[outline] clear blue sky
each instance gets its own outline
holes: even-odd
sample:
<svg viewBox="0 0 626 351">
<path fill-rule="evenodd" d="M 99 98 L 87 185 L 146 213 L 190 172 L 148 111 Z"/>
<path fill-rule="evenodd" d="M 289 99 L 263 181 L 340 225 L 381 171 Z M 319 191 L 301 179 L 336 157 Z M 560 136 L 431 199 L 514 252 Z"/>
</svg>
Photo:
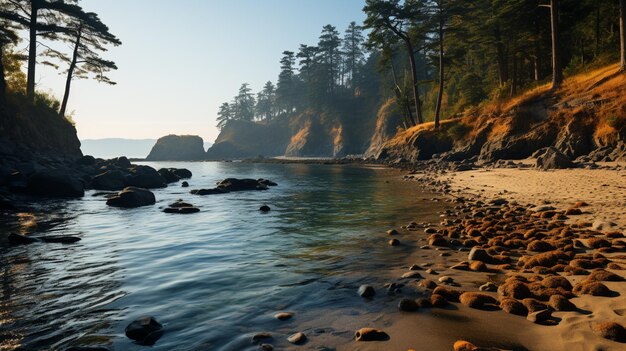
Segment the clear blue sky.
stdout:
<svg viewBox="0 0 626 351">
<path fill-rule="evenodd" d="M 342 34 L 350 21 L 362 22 L 364 0 L 114 0 L 82 0 L 82 5 L 86 10 L 98 13 L 101 18 L 122 41 L 124 45 L 110 50 L 105 56 L 118 64 L 119 70 L 109 75 L 119 85 L 111 86 L 88 80 L 74 80 L 68 111 L 73 111 L 80 139 L 113 137 L 136 138 L 156 138 L 169 133 L 180 134 L 196 134 L 211 142 L 218 136 L 215 120 L 218 105 L 233 98 L 242 82 L 249 82 L 255 92 L 268 80 L 275 82 L 279 71 L 279 60 L 283 50 L 296 51 L 300 43 L 316 45 L 322 26 L 329 24 L 335 25 Z M 51 91 L 60 99 L 63 89 L 64 77 L 39 65 L 38 89 Z"/>
</svg>

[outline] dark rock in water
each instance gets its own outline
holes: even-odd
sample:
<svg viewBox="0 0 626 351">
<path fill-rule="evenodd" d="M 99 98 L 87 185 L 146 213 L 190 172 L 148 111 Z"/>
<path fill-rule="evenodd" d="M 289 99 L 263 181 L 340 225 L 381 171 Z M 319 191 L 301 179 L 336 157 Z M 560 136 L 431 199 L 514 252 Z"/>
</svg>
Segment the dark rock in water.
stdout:
<svg viewBox="0 0 626 351">
<path fill-rule="evenodd" d="M 177 175 L 170 169 L 164 168 L 158 169 L 158 173 L 165 179 L 166 183 L 171 183 L 178 182 L 181 178 Z"/>
<path fill-rule="evenodd" d="M 144 188 L 148 189 L 155 188 L 162 188 L 166 187 L 166 182 L 164 178 L 152 167 L 139 165 L 140 166 L 134 166 L 130 170 L 130 174 L 127 178 L 127 182 L 129 186 Z"/>
<path fill-rule="evenodd" d="M 258 183 L 267 186 L 277 186 L 278 184 L 270 180 L 262 179 L 260 179 L 259 178 Z"/>
<path fill-rule="evenodd" d="M 20 234 L 12 233 L 8 236 L 8 238 L 9 242 L 13 245 L 24 245 L 39 242 L 39 240 L 35 238 L 25 236 Z"/>
<path fill-rule="evenodd" d="M 82 239 L 78 237 L 68 236 L 53 236 L 49 237 L 42 237 L 41 240 L 42 241 L 46 243 L 53 243 L 70 244 L 75 243 L 81 240 Z"/>
<path fill-rule="evenodd" d="M 185 188 L 188 187 L 189 187 L 189 183 L 187 181 L 183 181 L 181 185 L 181 186 Z"/>
<path fill-rule="evenodd" d="M 289 312 L 281 312 L 276 314 L 275 313 L 274 317 L 279 320 L 284 321 L 292 318 L 293 317 L 293 313 Z"/>
<path fill-rule="evenodd" d="M 262 341 L 272 339 L 272 335 L 270 333 L 264 332 L 263 332 L 255 334 L 252 338 L 252 342 L 255 343 L 257 343 Z"/>
<path fill-rule="evenodd" d="M 384 341 L 389 340 L 389 335 L 383 331 L 372 328 L 362 328 L 355 332 L 355 337 L 356 341 Z"/>
<path fill-rule="evenodd" d="M 124 175 L 121 171 L 117 170 L 112 170 L 99 174 L 92 179 L 91 186 L 93 189 L 100 190 L 123 190 L 126 186 L 126 180 Z"/>
<path fill-rule="evenodd" d="M 147 316 L 138 319 L 129 324 L 125 329 L 125 333 L 127 337 L 134 340 L 138 343 L 144 345 L 153 345 L 163 334 L 163 328 L 161 324 L 157 322 L 155 318 Z"/>
<path fill-rule="evenodd" d="M 126 169 L 131 167 L 131 163 L 126 156 L 122 156 L 111 160 L 110 160 L 115 166 Z"/>
<path fill-rule="evenodd" d="M 183 179 L 187 179 L 192 178 L 192 172 L 187 169 L 183 168 L 170 168 L 170 172 L 171 171 L 180 178 Z"/>
<path fill-rule="evenodd" d="M 264 212 L 268 212 L 272 209 L 270 207 L 266 205 L 262 205 L 259 209 L 260 211 Z"/>
<path fill-rule="evenodd" d="M 168 135 L 158 139 L 146 159 L 150 161 L 193 161 L 205 159 L 204 143 L 202 137 L 191 135 Z"/>
<path fill-rule="evenodd" d="M 135 187 L 127 187 L 116 195 L 108 199 L 106 203 L 110 206 L 116 207 L 129 208 L 133 208 L 143 206 L 151 205 L 155 204 L 155 197 L 153 193 L 146 189 Z"/>
<path fill-rule="evenodd" d="M 104 347 L 91 347 L 87 346 L 85 347 L 71 347 L 67 349 L 64 350 L 66 351 L 110 351 L 108 348 Z"/>
<path fill-rule="evenodd" d="M 191 194 L 198 195 L 211 195 L 229 193 L 229 191 L 222 189 L 218 188 L 215 188 L 211 189 L 195 189 L 190 191 Z"/>
<path fill-rule="evenodd" d="M 567 157 L 554 147 L 550 147 L 539 150 L 533 155 L 536 156 L 536 161 L 535 165 L 537 168 L 548 169 L 560 169 L 571 168 L 575 166 Z"/>
<path fill-rule="evenodd" d="M 170 206 L 162 211 L 166 213 L 188 214 L 200 212 L 200 209 L 199 209 L 191 204 L 180 200 L 177 201 L 169 205 Z"/>
<path fill-rule="evenodd" d="M 217 188 L 229 191 L 237 191 L 260 190 L 267 190 L 268 186 L 254 179 L 247 179 L 227 178 L 218 183 Z"/>
<path fill-rule="evenodd" d="M 375 290 L 372 286 L 368 285 L 361 285 L 358 290 L 358 293 L 361 297 L 366 298 L 372 298 L 376 294 Z"/>
<path fill-rule="evenodd" d="M 46 197 L 57 197 L 61 198 L 68 197 L 80 197 L 84 196 L 84 184 L 80 180 L 73 177 L 66 171 L 60 170 L 49 170 L 45 171 L 36 172 L 27 179 L 26 192 L 32 195 Z"/>
</svg>

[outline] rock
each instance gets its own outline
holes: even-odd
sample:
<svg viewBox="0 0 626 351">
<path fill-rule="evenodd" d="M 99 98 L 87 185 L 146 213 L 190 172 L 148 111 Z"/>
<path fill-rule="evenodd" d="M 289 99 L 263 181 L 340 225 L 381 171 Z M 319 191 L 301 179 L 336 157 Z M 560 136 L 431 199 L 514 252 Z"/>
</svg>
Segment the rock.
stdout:
<svg viewBox="0 0 626 351">
<path fill-rule="evenodd" d="M 229 193 L 229 191 L 222 189 L 218 188 L 214 188 L 212 189 L 203 189 L 191 190 L 191 194 L 204 196 L 205 195 L 211 195 Z"/>
<path fill-rule="evenodd" d="M 603 238 L 599 238 L 595 237 L 596 238 L 590 238 L 587 243 L 590 248 L 599 249 L 597 248 L 608 247 L 612 247 L 611 242 Z"/>
<path fill-rule="evenodd" d="M 528 313 L 527 320 L 528 320 L 534 323 L 539 324 L 543 323 L 547 321 L 552 317 L 551 313 L 553 313 L 549 310 L 547 309 L 539 311 Z"/>
<path fill-rule="evenodd" d="M 548 267 L 549 268 L 557 264 L 560 259 L 567 259 L 569 258 L 563 251 L 559 250 L 552 251 L 546 252 L 529 257 L 527 257 L 524 261 L 520 260 L 520 262 L 524 264 L 524 268 L 528 269 L 532 268 L 536 266 Z"/>
<path fill-rule="evenodd" d="M 561 295 L 551 295 L 549 301 L 549 306 L 556 311 L 575 311 L 577 308 L 572 302 L 565 297 Z"/>
<path fill-rule="evenodd" d="M 489 305 L 497 305 L 498 301 L 493 297 L 488 295 L 475 292 L 465 292 L 459 296 L 459 300 L 462 304 L 472 308 L 480 309 L 484 309 Z"/>
<path fill-rule="evenodd" d="M 110 160 L 112 164 L 118 167 L 126 169 L 131 167 L 131 163 L 126 156 L 122 156 Z"/>
<path fill-rule="evenodd" d="M 419 307 L 415 300 L 406 298 L 404 298 L 399 301 L 398 305 L 398 309 L 401 311 L 408 312 L 412 312 L 417 311 Z"/>
<path fill-rule="evenodd" d="M 516 299 L 522 299 L 527 298 L 531 296 L 530 290 L 526 284 L 520 281 L 515 280 L 511 280 L 506 282 L 499 286 L 498 291 L 499 294 L 506 297 L 510 297 Z"/>
<path fill-rule="evenodd" d="M 422 277 L 420 273 L 416 271 L 408 271 L 401 276 L 402 279 L 421 279 Z"/>
<path fill-rule="evenodd" d="M 470 270 L 477 272 L 487 272 L 488 270 L 488 268 L 486 264 L 481 261 L 475 261 L 470 264 Z"/>
<path fill-rule="evenodd" d="M 263 332 L 255 334 L 252 338 L 252 342 L 254 343 L 258 343 L 263 341 L 266 340 L 272 339 L 272 335 L 270 333 L 264 332 Z"/>
<path fill-rule="evenodd" d="M 146 159 L 149 161 L 195 161 L 205 159 L 204 143 L 201 137 L 192 135 L 168 135 L 158 139 Z"/>
<path fill-rule="evenodd" d="M 262 212 L 268 212 L 272 209 L 270 207 L 266 205 L 263 205 L 258 209 Z"/>
<path fill-rule="evenodd" d="M 607 286 L 599 282 L 592 281 L 592 282 L 583 281 L 574 286 L 573 291 L 575 294 L 580 295 L 586 294 L 594 296 L 601 296 L 610 297 L 614 295 L 614 292 L 610 290 Z"/>
<path fill-rule="evenodd" d="M 433 295 L 440 295 L 444 297 L 447 301 L 455 302 L 459 302 L 459 298 L 460 296 L 464 291 L 457 290 L 453 289 L 443 286 L 439 286 L 433 290 Z M 433 305 L 435 305 L 434 302 Z"/>
<path fill-rule="evenodd" d="M 104 347 L 91 346 L 88 346 L 84 347 L 71 347 L 64 350 L 66 351 L 110 351 L 108 348 Z"/>
<path fill-rule="evenodd" d="M 165 181 L 167 183 L 171 183 L 178 182 L 181 178 L 175 174 L 171 169 L 163 168 L 162 168 L 158 170 L 158 172 Z"/>
<path fill-rule="evenodd" d="M 293 334 L 287 338 L 287 341 L 293 344 L 299 345 L 300 344 L 304 344 L 302 343 L 306 342 L 307 338 L 304 333 L 300 332 L 296 332 L 298 333 Z"/>
<path fill-rule="evenodd" d="M 164 178 L 153 168 L 148 166 L 137 165 L 130 168 L 130 173 L 127 179 L 127 184 L 134 187 L 149 189 L 158 188 L 162 188 L 166 187 L 166 182 Z"/>
<path fill-rule="evenodd" d="M 528 312 L 527 308 L 520 302 L 512 298 L 503 298 L 500 302 L 500 308 L 504 311 L 511 314 L 523 316 L 527 316 Z"/>
<path fill-rule="evenodd" d="M 362 328 L 355 332 L 355 337 L 356 341 L 385 341 L 389 339 L 389 335 L 383 331 L 372 328 Z"/>
<path fill-rule="evenodd" d="M 85 155 L 76 160 L 76 164 L 86 166 L 90 166 L 95 164 L 96 163 L 96 159 L 93 156 L 89 155 Z"/>
<path fill-rule="evenodd" d="M 147 316 L 138 319 L 129 324 L 125 329 L 125 333 L 127 337 L 134 340 L 138 343 L 144 345 L 153 345 L 163 334 L 163 328 L 161 324 L 157 322 L 155 318 Z"/>
<path fill-rule="evenodd" d="M 455 280 L 452 277 L 448 276 L 443 276 L 438 279 L 438 281 L 441 283 L 451 283 Z"/>
<path fill-rule="evenodd" d="M 72 236 L 50 236 L 46 237 L 42 237 L 40 240 L 46 243 L 53 243 L 70 244 L 75 243 L 81 240 L 81 238 Z"/>
<path fill-rule="evenodd" d="M 112 190 L 114 191 L 121 190 L 126 187 L 126 180 L 124 175 L 121 171 L 117 170 L 110 170 L 103 173 L 97 175 L 92 179 L 91 184 L 91 188 L 98 190 Z"/>
<path fill-rule="evenodd" d="M 562 169 L 575 167 L 569 158 L 553 147 L 549 147 L 544 149 L 543 153 L 536 159 L 535 163 L 535 167 L 547 170 L 548 169 Z"/>
<path fill-rule="evenodd" d="M 262 190 L 266 190 L 269 188 L 265 184 L 258 181 L 254 179 L 247 179 L 227 178 L 218 183 L 217 188 L 228 191 L 239 191 Z"/>
<path fill-rule="evenodd" d="M 603 269 L 598 269 L 593 271 L 589 274 L 589 276 L 585 279 L 587 282 L 598 281 L 611 281 L 615 282 L 620 281 L 624 281 L 624 278 L 621 276 L 611 272 L 609 272 Z"/>
<path fill-rule="evenodd" d="M 279 320 L 283 321 L 291 319 L 293 317 L 293 313 L 289 312 L 281 312 L 276 314 L 275 313 L 274 317 Z"/>
<path fill-rule="evenodd" d="M 442 295 L 436 294 L 432 294 L 431 297 L 431 305 L 434 307 L 442 308 L 448 305 L 448 300 L 444 297 Z"/>
<path fill-rule="evenodd" d="M 183 181 L 181 184 L 181 186 L 185 188 L 188 187 L 189 187 L 189 183 L 187 181 Z"/>
<path fill-rule="evenodd" d="M 25 245 L 35 243 L 40 241 L 38 239 L 22 235 L 20 234 L 12 233 L 8 236 L 8 240 L 11 245 Z"/>
<path fill-rule="evenodd" d="M 473 344 L 467 341 L 459 340 L 454 343 L 453 348 L 454 351 L 475 351 L 479 350 L 479 348 Z"/>
<path fill-rule="evenodd" d="M 437 284 L 433 281 L 429 279 L 424 279 L 419 281 L 419 286 L 428 289 L 435 289 L 437 286 Z"/>
<path fill-rule="evenodd" d="M 592 329 L 595 334 L 602 337 L 606 339 L 612 340 L 621 343 L 626 343 L 626 329 L 621 325 L 615 322 L 600 322 L 593 325 Z"/>
<path fill-rule="evenodd" d="M 498 287 L 497 285 L 491 282 L 487 282 L 479 287 L 479 290 L 482 291 L 493 292 L 497 291 Z"/>
<path fill-rule="evenodd" d="M 257 180 L 259 184 L 264 185 L 269 187 L 272 186 L 277 186 L 278 184 L 270 180 L 264 179 L 259 179 Z"/>
<path fill-rule="evenodd" d="M 397 230 L 395 229 L 391 229 L 387 231 L 387 234 L 390 235 L 395 235 L 399 234 Z"/>
<path fill-rule="evenodd" d="M 429 237 L 429 244 L 430 246 L 447 247 L 449 244 L 447 240 L 441 235 L 439 234 L 434 234 Z"/>
<path fill-rule="evenodd" d="M 108 199 L 106 203 L 110 206 L 115 207 L 130 208 L 134 208 L 143 206 L 154 205 L 156 201 L 153 193 L 149 190 L 135 187 L 127 187 L 116 195 Z"/>
<path fill-rule="evenodd" d="M 364 298 L 370 298 L 374 297 L 376 293 L 374 288 L 372 286 L 368 285 L 361 285 L 358 290 L 359 297 L 360 296 Z"/>
<path fill-rule="evenodd" d="M 31 195 L 55 198 L 72 198 L 84 196 L 84 186 L 83 182 L 71 176 L 68 171 L 58 170 L 49 170 L 45 171 L 40 171 L 36 172 L 26 179 L 26 192 Z"/>
<path fill-rule="evenodd" d="M 259 345 L 259 350 L 262 351 L 273 351 L 274 349 L 274 347 L 270 344 L 263 344 Z"/>
<path fill-rule="evenodd" d="M 192 172 L 189 170 L 185 168 L 170 168 L 171 173 L 172 172 L 181 179 L 187 179 L 192 178 Z"/>
<path fill-rule="evenodd" d="M 530 313 L 548 309 L 547 305 L 533 298 L 526 298 L 522 300 L 522 303 L 527 309 Z"/>
<path fill-rule="evenodd" d="M 470 251 L 468 255 L 468 260 L 471 261 L 480 261 L 486 263 L 496 263 L 496 260 L 485 250 L 477 247 L 473 247 Z"/>
<path fill-rule="evenodd" d="M 395 239 L 391 239 L 388 241 L 388 245 L 393 246 L 398 246 L 400 245 L 400 241 L 399 240 L 394 238 Z"/>
</svg>

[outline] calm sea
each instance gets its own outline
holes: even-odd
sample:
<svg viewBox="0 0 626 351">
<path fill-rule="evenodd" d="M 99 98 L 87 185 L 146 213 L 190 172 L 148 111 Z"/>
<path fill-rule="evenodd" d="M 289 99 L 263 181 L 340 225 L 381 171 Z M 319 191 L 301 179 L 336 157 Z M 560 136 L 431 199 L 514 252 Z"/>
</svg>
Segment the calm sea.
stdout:
<svg viewBox="0 0 626 351">
<path fill-rule="evenodd" d="M 278 311 L 316 311 L 367 308 L 356 295 L 356 288 L 363 283 L 383 284 L 380 271 L 403 260 L 409 252 L 387 246 L 385 230 L 415 220 L 435 218 L 440 207 L 428 201 L 415 184 L 400 181 L 400 173 L 390 169 L 339 165 L 216 163 L 145 163 L 154 167 L 185 167 L 192 171 L 191 187 L 186 189 L 175 183 L 164 189 L 155 190 L 157 205 L 127 210 L 106 207 L 104 197 L 92 196 L 94 191 L 77 200 L 32 203 L 36 211 L 21 214 L 19 223 L 0 224 L 0 349 L 62 350 L 73 345 L 104 345 L 114 350 L 146 350 L 124 336 L 124 326 L 141 315 L 153 315 L 164 325 L 166 332 L 151 350 L 256 350 L 249 339 L 255 332 L 272 330 L 277 322 L 272 316 Z M 205 196 L 190 195 L 189 189 L 214 187 L 216 182 L 227 177 L 269 178 L 279 184 L 267 191 L 245 192 Z M 80 236 L 83 240 L 73 245 L 41 244 L 9 248 L 5 239 L 9 232 L 19 232 L 35 236 L 62 235 Z M 190 215 L 164 214 L 161 209 L 179 198 L 198 206 L 202 212 Z M 265 215 L 257 210 L 264 203 L 273 210 Z"/>
</svg>

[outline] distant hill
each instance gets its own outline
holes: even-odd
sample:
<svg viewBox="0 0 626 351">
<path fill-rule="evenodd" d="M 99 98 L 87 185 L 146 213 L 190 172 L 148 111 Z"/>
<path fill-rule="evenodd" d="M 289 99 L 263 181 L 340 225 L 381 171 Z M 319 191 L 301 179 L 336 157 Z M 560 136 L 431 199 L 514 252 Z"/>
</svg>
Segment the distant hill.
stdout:
<svg viewBox="0 0 626 351">
<path fill-rule="evenodd" d="M 87 139 L 81 140 L 81 149 L 83 154 L 101 158 L 111 158 L 121 156 L 125 156 L 131 158 L 145 158 L 150 152 L 152 148 L 156 143 L 157 139 L 136 139 L 114 138 L 104 138 L 102 139 Z M 207 149 L 213 144 L 206 142 L 204 144 L 205 149 Z"/>
</svg>

